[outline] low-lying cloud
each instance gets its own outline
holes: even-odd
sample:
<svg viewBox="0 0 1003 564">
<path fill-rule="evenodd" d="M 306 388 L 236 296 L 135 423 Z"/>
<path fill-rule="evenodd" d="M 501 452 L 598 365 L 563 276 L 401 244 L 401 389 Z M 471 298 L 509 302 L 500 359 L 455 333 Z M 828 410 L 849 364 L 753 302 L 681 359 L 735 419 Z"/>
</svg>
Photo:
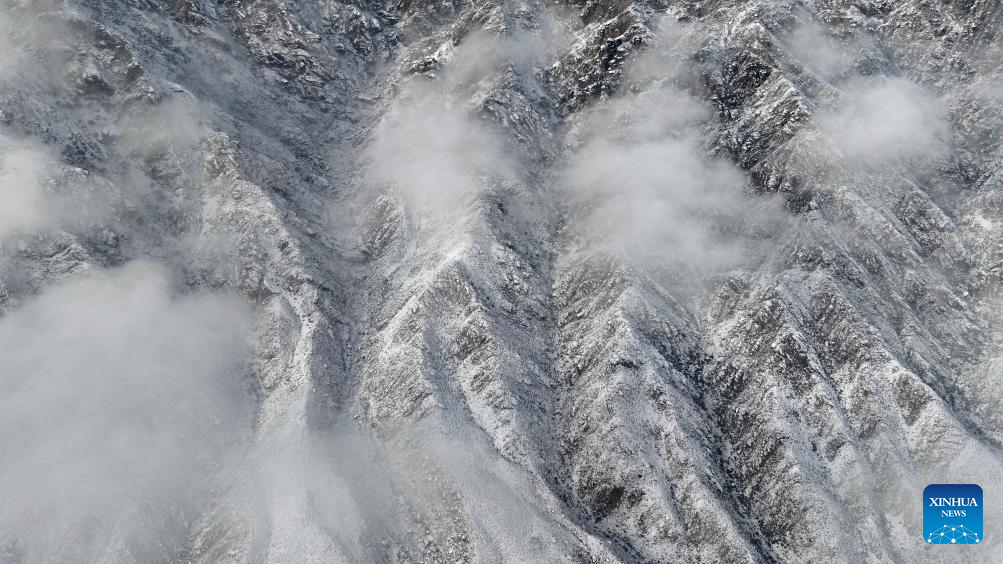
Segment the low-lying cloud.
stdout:
<svg viewBox="0 0 1003 564">
<path fill-rule="evenodd" d="M 423 83 L 422 79 L 413 79 L 404 86 L 405 90 L 377 127 L 367 155 L 371 164 L 368 170 L 368 179 L 378 186 L 387 186 L 404 197 L 410 205 L 425 208 L 440 209 L 459 203 L 465 197 L 475 194 L 487 184 L 502 182 L 516 175 L 516 166 L 503 139 L 464 107 L 459 107 L 435 85 Z"/>
<path fill-rule="evenodd" d="M 939 156 L 946 150 L 950 132 L 945 109 L 934 96 L 907 79 L 882 79 L 860 80 L 848 84 L 840 106 L 820 114 L 816 122 L 830 138 L 841 153 L 851 159 L 876 159 L 927 158 Z"/>
<path fill-rule="evenodd" d="M 435 55 L 439 66 L 433 77 L 418 75 L 405 78 L 398 86 L 399 91 L 373 132 L 365 153 L 367 182 L 378 188 L 390 190 L 403 197 L 407 205 L 427 210 L 443 211 L 457 206 L 464 199 L 491 187 L 503 186 L 518 182 L 521 168 L 518 153 L 511 142 L 481 116 L 478 102 L 492 88 L 500 70 L 508 67 L 527 68 L 538 62 L 538 58 L 545 49 L 536 50 L 529 46 L 541 45 L 542 37 L 526 35 L 523 42 L 478 31 L 466 37 L 457 46 L 447 42 Z"/>
<path fill-rule="evenodd" d="M 9 142 L 0 147 L 0 203 L 0 243 L 13 234 L 22 230 L 36 229 L 48 222 L 46 188 L 46 171 L 48 164 L 40 151 L 25 147 L 14 147 Z"/>
<path fill-rule="evenodd" d="M 29 236 L 50 230 L 80 231 L 96 227 L 111 217 L 115 205 L 122 202 L 122 193 L 108 181 L 89 174 L 84 170 L 64 164 L 45 147 L 33 141 L 0 135 L 0 209 L 0 245 L 8 243 L 16 236 Z"/>
<path fill-rule="evenodd" d="M 559 170 L 556 182 L 559 192 L 576 200 L 581 217 L 575 219 L 575 232 L 593 248 L 618 253 L 647 264 L 677 267 L 678 271 L 690 271 L 699 276 L 742 264 L 750 255 L 756 238 L 781 230 L 787 218 L 777 198 L 752 198 L 747 176 L 732 163 L 712 156 L 706 148 L 706 129 L 714 118 L 711 108 L 689 91 L 698 70 L 687 56 L 694 47 L 686 29 L 666 19 L 654 45 L 627 72 L 625 93 L 603 101 L 584 114 L 570 133 L 570 155 Z"/>
<path fill-rule="evenodd" d="M 13 537 L 29 561 L 68 561 L 86 553 L 91 531 L 108 542 L 118 537 L 125 543 L 157 523 L 175 523 L 180 510 L 228 448 L 241 438 L 237 429 L 246 428 L 250 404 L 244 373 L 249 331 L 248 311 L 237 298 L 218 294 L 174 295 L 167 275 L 153 264 L 136 263 L 53 287 L 0 320 L 0 385 L 5 391 L 0 404 L 0 538 Z"/>
</svg>

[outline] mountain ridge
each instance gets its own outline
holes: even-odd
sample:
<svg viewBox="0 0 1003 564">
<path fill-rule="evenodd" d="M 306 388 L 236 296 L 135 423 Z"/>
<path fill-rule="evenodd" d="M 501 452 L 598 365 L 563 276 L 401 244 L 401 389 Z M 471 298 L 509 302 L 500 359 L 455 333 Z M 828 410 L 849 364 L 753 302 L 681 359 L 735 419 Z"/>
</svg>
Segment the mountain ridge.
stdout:
<svg viewBox="0 0 1003 564">
<path fill-rule="evenodd" d="M 56 288 L 145 259 L 164 265 L 171 295 L 239 295 L 253 313 L 238 397 L 209 404 L 212 411 L 250 413 L 233 428 L 213 427 L 232 447 L 185 437 L 186 450 L 207 464 L 188 475 L 192 486 L 162 490 L 155 475 L 142 503 L 119 491 L 126 518 L 69 497 L 66 515 L 34 515 L 22 506 L 1 515 L 2 561 L 626 561 L 939 561 L 943 556 L 922 544 L 917 500 L 926 482 L 970 480 L 991 491 L 1000 462 L 999 334 L 993 329 L 1003 250 L 1000 240 L 999 58 L 990 51 L 1003 15 L 993 2 L 769 2 L 399 3 L 139 1 L 5 2 L 2 16 L 10 39 L 0 75 L 3 143 L 23 151 L 1 168 L 15 205 L 0 240 L 0 325 Z M 20 450 L 0 465 L 0 476 L 39 471 L 34 442 L 7 434 Z M 99 441 L 83 459 L 83 488 L 108 488 Z M 34 337 L 26 324 L 0 340 L 14 351 Z M 47 404 L 10 383 L 8 405 Z M 984 548 L 953 557 L 991 562 L 992 540 Z M 38 443 L 62 431 L 39 422 Z M 7 367 L 32 365 L 35 357 L 14 355 Z M 94 215 L 59 212 L 95 202 Z"/>
</svg>

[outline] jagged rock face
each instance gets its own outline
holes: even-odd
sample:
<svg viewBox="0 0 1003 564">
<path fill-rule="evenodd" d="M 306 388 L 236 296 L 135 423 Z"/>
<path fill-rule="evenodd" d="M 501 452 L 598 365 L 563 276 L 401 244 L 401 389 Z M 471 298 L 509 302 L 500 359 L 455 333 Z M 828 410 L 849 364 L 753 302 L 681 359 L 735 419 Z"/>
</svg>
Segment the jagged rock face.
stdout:
<svg viewBox="0 0 1003 564">
<path fill-rule="evenodd" d="M 920 494 L 927 483 L 979 483 L 991 497 L 1003 484 L 1000 286 L 1003 269 L 1003 52 L 999 47 L 1003 10 L 997 2 L 746 1 L 541 3 L 224 0 L 1 1 L 0 9 L 0 344 L 0 383 L 0 539 L 0 562 L 839 562 L 996 561 L 999 509 L 988 508 L 985 545 L 947 554 L 922 544 Z"/>
</svg>

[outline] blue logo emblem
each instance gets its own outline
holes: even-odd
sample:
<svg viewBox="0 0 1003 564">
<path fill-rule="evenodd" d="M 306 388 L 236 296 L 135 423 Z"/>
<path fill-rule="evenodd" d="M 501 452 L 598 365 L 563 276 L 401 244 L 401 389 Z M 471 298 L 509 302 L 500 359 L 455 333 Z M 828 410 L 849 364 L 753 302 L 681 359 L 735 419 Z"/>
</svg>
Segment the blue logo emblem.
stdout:
<svg viewBox="0 0 1003 564">
<path fill-rule="evenodd" d="M 973 484 L 931 484 L 925 488 L 923 495 L 924 510 L 923 515 L 923 528 L 924 540 L 929 544 L 981 544 L 983 536 L 983 491 L 980 486 Z"/>
</svg>

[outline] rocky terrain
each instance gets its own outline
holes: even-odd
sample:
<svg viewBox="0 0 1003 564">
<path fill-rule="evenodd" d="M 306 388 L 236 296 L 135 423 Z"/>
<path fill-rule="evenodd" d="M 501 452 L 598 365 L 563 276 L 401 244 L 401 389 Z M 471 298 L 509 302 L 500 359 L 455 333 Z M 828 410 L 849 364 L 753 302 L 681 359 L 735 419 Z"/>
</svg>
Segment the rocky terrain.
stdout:
<svg viewBox="0 0 1003 564">
<path fill-rule="evenodd" d="M 431 1 L 299 0 L 0 0 L 0 563 L 282 562 L 996 562 L 1002 555 L 1003 317 L 1003 6 L 991 0 Z M 986 494 L 986 543 L 961 550 L 922 542 L 921 492 L 928 483 L 977 483 Z"/>
</svg>

